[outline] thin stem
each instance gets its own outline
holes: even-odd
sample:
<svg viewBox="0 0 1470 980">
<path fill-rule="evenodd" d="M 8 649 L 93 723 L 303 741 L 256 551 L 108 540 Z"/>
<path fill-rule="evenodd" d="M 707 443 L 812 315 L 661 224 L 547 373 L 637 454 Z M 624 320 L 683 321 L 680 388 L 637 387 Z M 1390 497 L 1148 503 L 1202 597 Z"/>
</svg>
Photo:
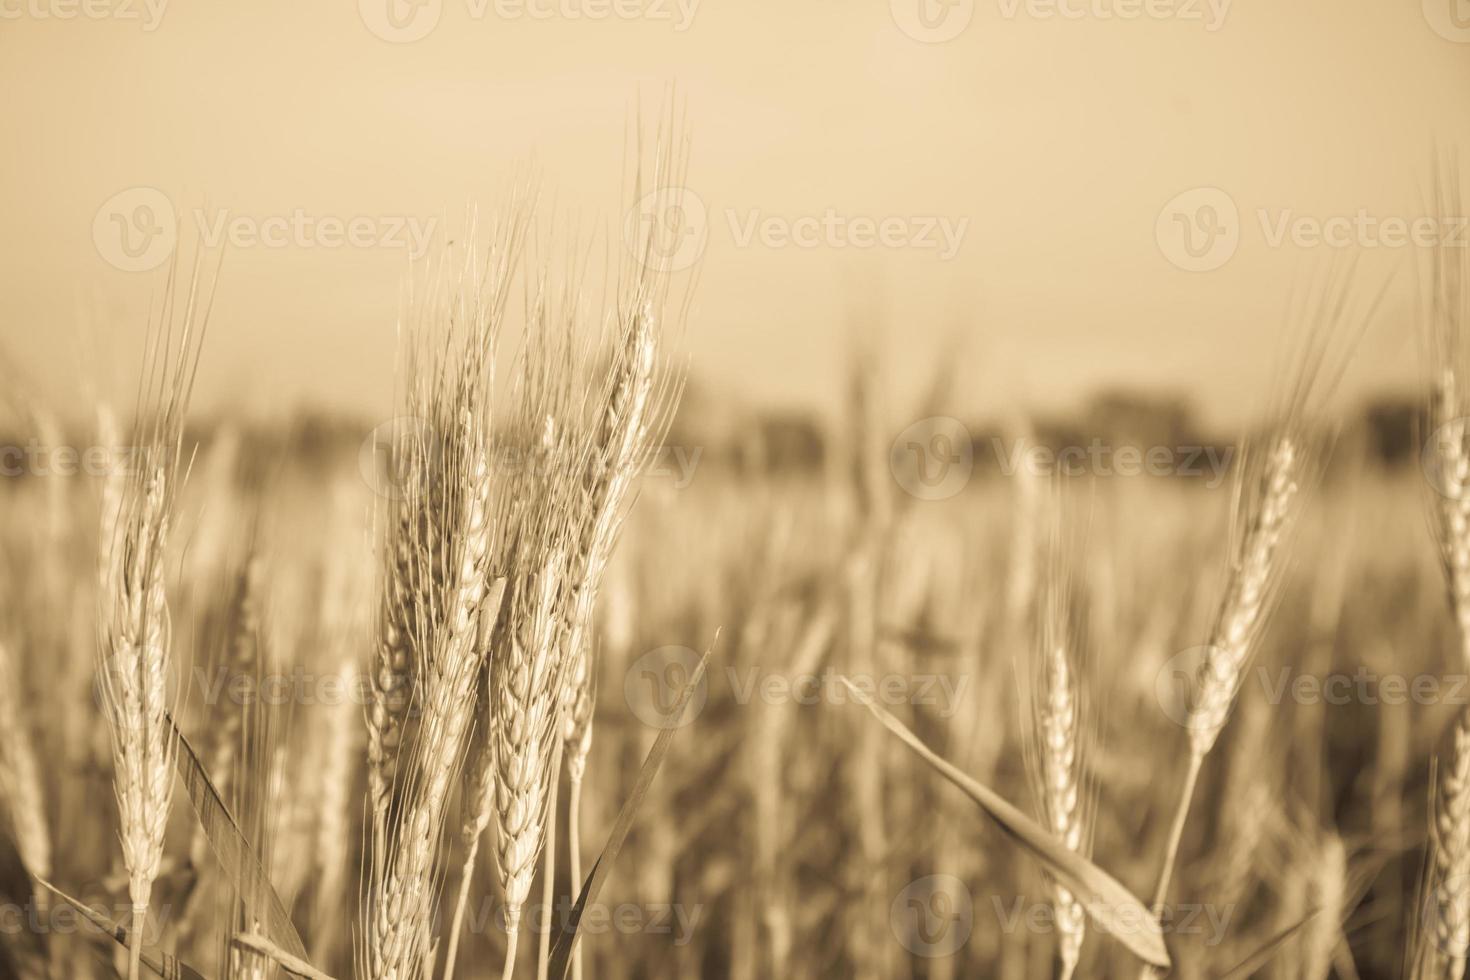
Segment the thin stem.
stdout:
<svg viewBox="0 0 1470 980">
<path fill-rule="evenodd" d="M 443 975 L 443 980 L 452 980 L 454 971 L 462 924 L 473 874 L 473 870 L 481 836 L 477 833 L 469 845 L 468 852 L 462 870 L 461 879 L 452 922 Z"/>
<path fill-rule="evenodd" d="M 549 971 L 550 941 L 554 918 L 557 823 L 557 802 L 563 751 L 563 741 L 558 737 L 553 751 L 551 763 L 551 778 L 547 813 L 548 817 L 543 858 L 542 900 L 544 912 L 544 920 L 538 941 L 537 980 L 547 980 Z"/>
<path fill-rule="evenodd" d="M 1195 790 L 1204 755 L 1191 751 L 1187 770 L 1178 805 L 1171 824 L 1165 855 L 1165 860 L 1150 911 L 1157 916 L 1161 912 L 1168 893 L 1185 824 Z M 1144 965 L 1139 974 L 1139 980 L 1151 980 L 1162 976 L 1162 972 L 1148 965 Z"/>
<path fill-rule="evenodd" d="M 572 775 L 570 779 L 568 809 L 569 833 L 569 868 L 574 902 L 580 896 L 582 885 L 582 876 L 580 846 L 580 828 L 579 824 L 582 781 L 580 776 Z M 574 945 L 572 952 L 571 969 L 572 980 L 582 980 L 582 971 L 581 948 L 579 943 Z"/>
<path fill-rule="evenodd" d="M 521 915 L 521 908 L 517 906 L 506 906 L 507 946 L 502 976 L 502 980 L 512 980 L 514 972 L 516 954 L 518 946 L 518 934 Z"/>
<path fill-rule="evenodd" d="M 144 925 L 147 911 L 147 905 L 134 905 L 131 928 L 128 938 L 129 956 L 128 980 L 138 980 L 140 972 Z"/>
<path fill-rule="evenodd" d="M 49 895 L 45 887 L 41 885 L 39 880 L 35 880 L 33 884 L 33 897 L 34 909 L 39 921 L 51 921 L 47 918 L 50 906 Z M 57 943 L 47 942 L 44 953 L 47 978 L 56 978 L 59 969 Z"/>
<path fill-rule="evenodd" d="M 1166 848 L 1164 864 L 1154 897 L 1153 906 L 1155 911 L 1164 905 L 1174 869 L 1178 850 L 1203 760 L 1203 754 L 1191 752 L 1189 764 L 1177 809 L 1174 815 Z"/>
</svg>

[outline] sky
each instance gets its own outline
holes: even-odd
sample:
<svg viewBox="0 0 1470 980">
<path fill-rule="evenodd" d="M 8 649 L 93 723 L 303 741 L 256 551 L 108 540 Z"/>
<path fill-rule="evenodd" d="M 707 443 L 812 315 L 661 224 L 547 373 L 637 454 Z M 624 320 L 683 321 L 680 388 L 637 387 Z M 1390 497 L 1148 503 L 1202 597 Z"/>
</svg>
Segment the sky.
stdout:
<svg viewBox="0 0 1470 980">
<path fill-rule="evenodd" d="M 843 368 L 858 335 L 877 337 L 892 402 L 912 398 L 942 358 L 957 358 L 956 415 L 1069 408 L 1103 386 L 1163 386 L 1192 395 L 1211 419 L 1247 414 L 1268 386 L 1291 288 L 1356 254 L 1355 287 L 1364 298 L 1388 290 L 1347 376 L 1350 396 L 1415 380 L 1414 273 L 1426 249 L 1402 240 L 1429 209 L 1436 149 L 1470 145 L 1470 12 L 1463 0 L 658 0 L 334 0 L 330 3 L 107 0 L 0 0 L 0 213 L 0 350 L 21 364 L 20 377 L 61 409 L 130 395 L 150 303 L 160 295 L 171 249 L 227 238 L 196 398 L 201 410 L 273 414 L 301 407 L 390 412 L 399 299 L 419 244 L 462 236 L 467 207 L 492 216 L 529 172 L 539 185 L 538 239 L 549 256 L 580 240 L 597 262 L 616 262 L 630 207 L 630 133 L 653 135 L 672 92 L 689 149 L 676 211 L 653 216 L 689 237 L 674 277 L 691 299 L 682 340 L 695 384 L 720 400 L 830 410 L 842 398 Z M 1419 229 L 1470 241 L 1465 229 Z"/>
</svg>

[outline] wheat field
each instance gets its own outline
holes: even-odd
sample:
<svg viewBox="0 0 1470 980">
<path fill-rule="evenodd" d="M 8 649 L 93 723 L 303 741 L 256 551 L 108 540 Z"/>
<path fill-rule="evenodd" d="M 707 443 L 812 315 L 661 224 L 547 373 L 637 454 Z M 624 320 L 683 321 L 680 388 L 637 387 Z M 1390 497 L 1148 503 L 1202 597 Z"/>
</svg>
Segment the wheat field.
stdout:
<svg viewBox="0 0 1470 980">
<path fill-rule="evenodd" d="M 1465 209 L 1470 0 L 735 0 L 0 1 L 0 810 L 0 980 L 1470 980 L 1470 216 Z"/>
<path fill-rule="evenodd" d="M 267 430 L 187 415 L 210 284 L 179 275 L 145 352 L 136 410 L 96 405 L 95 425 L 70 431 L 41 403 L 15 403 L 8 423 L 31 472 L 4 482 L 0 783 L 5 799 L 3 972 L 20 977 L 916 976 L 1460 977 L 1470 928 L 1465 650 L 1470 541 L 1459 395 L 1459 265 L 1446 258 L 1427 330 L 1440 373 L 1408 406 L 1426 424 L 1383 428 L 1318 396 L 1347 341 L 1312 332 L 1250 439 L 1151 458 L 1136 419 L 1070 437 L 1023 422 L 962 444 L 951 438 L 963 403 L 942 377 L 906 412 L 880 407 L 882 370 L 854 354 L 847 414 L 827 426 L 719 441 L 669 346 L 667 283 L 654 263 L 634 265 L 588 332 L 571 329 L 581 305 L 545 281 L 512 311 L 518 226 L 512 219 L 478 256 L 445 268 L 407 330 L 392 423 L 331 420 Z M 1073 446 L 1092 466 L 1006 468 L 1004 445 L 1055 463 Z M 1129 471 L 1127 446 L 1171 470 Z M 1154 446 L 1186 445 L 1155 425 Z"/>
</svg>

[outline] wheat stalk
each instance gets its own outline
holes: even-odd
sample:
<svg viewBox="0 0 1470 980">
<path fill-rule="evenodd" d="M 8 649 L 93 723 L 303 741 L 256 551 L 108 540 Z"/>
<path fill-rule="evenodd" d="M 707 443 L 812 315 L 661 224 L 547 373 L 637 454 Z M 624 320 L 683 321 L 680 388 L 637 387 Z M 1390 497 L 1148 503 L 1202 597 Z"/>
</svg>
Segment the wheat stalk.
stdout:
<svg viewBox="0 0 1470 980">
<path fill-rule="evenodd" d="M 1463 663 L 1470 664 L 1470 455 L 1466 443 L 1467 433 L 1459 406 L 1458 385 L 1453 367 L 1446 365 L 1441 370 L 1432 405 L 1435 446 L 1441 468 L 1441 492 L 1436 501 L 1438 539 L 1452 614 L 1455 618 Z"/>
<path fill-rule="evenodd" d="M 167 478 L 161 468 L 154 471 L 140 497 L 132 502 L 115 575 L 117 615 L 106 646 L 109 662 L 102 667 L 104 702 L 112 730 L 116 796 L 118 801 L 124 862 L 129 874 L 129 893 L 134 911 L 134 934 L 139 936 L 161 860 L 167 815 L 171 801 L 175 744 L 168 729 L 168 619 L 163 570 L 168 524 L 165 503 Z M 135 962 L 141 949 L 135 942 L 132 955 Z M 130 964 L 130 977 L 136 976 L 136 967 Z"/>
<path fill-rule="evenodd" d="M 1305 937 L 1302 976 L 1306 980 L 1328 980 L 1343 936 L 1342 921 L 1347 908 L 1348 890 L 1347 852 L 1341 837 L 1334 833 L 1324 832 L 1311 851 L 1312 863 L 1309 885 L 1314 913 Z"/>
<path fill-rule="evenodd" d="M 1449 751 L 1441 757 L 1437 772 L 1432 812 L 1431 856 L 1435 898 L 1434 941 L 1446 960 L 1449 978 L 1457 980 L 1464 975 L 1466 958 L 1470 953 L 1470 713 L 1462 712 L 1451 727 Z"/>
<path fill-rule="evenodd" d="M 427 941 L 425 934 L 434 899 L 433 874 L 444 810 L 473 713 L 474 683 L 479 664 L 475 642 L 478 620 L 487 597 L 487 551 L 489 540 L 489 468 L 482 449 L 474 466 L 465 477 L 468 490 L 458 529 L 458 573 L 454 583 L 447 622 L 430 641 L 430 653 L 417 669 L 423 714 L 415 740 L 403 810 L 399 815 L 392 850 L 379 872 L 369 946 L 371 976 L 381 980 L 417 977 Z"/>
<path fill-rule="evenodd" d="M 1350 292 L 1343 272 L 1331 271 L 1312 307 L 1297 311 L 1307 319 L 1302 345 L 1286 363 L 1294 375 L 1282 393 L 1283 401 L 1268 414 L 1275 426 L 1258 469 L 1242 466 L 1237 487 L 1241 500 L 1236 518 L 1244 527 L 1232 556 L 1230 572 L 1197 680 L 1188 718 L 1189 752 L 1185 776 L 1169 828 L 1162 868 L 1152 903 L 1160 909 L 1166 900 L 1183 831 L 1203 763 L 1219 737 L 1259 641 L 1271 604 L 1279 597 L 1284 548 L 1299 515 L 1303 488 L 1316 478 L 1326 457 L 1326 439 L 1317 434 L 1322 403 L 1332 395 L 1345 369 L 1352 344 L 1335 345 L 1336 333 L 1349 316 Z M 1359 319 L 1359 330 L 1371 320 L 1377 301 Z"/>
<path fill-rule="evenodd" d="M 1049 549 L 1047 574 L 1036 609 L 1037 627 L 1029 678 L 1029 718 L 1026 763 L 1042 824 L 1068 849 L 1085 857 L 1090 853 L 1093 785 L 1085 767 L 1093 734 L 1086 713 L 1085 692 L 1075 666 L 1082 661 L 1082 635 L 1072 603 L 1070 558 L 1062 536 L 1063 515 L 1059 487 L 1055 487 L 1046 522 Z M 1048 875 L 1056 919 L 1061 977 L 1070 980 L 1076 970 L 1086 930 L 1086 912 L 1071 891 Z"/>
<path fill-rule="evenodd" d="M 1166 842 L 1165 861 L 1154 897 L 1154 907 L 1162 906 L 1166 898 L 1177 852 L 1203 760 L 1216 741 L 1225 722 L 1260 633 L 1265 606 L 1277 581 L 1279 546 L 1293 512 L 1292 503 L 1297 497 L 1304 461 L 1299 442 L 1286 434 L 1275 439 L 1264 468 L 1255 504 L 1246 514 L 1246 531 L 1231 573 L 1209 647 L 1199 670 L 1195 700 L 1189 711 L 1189 758 L 1184 784 Z"/>
<path fill-rule="evenodd" d="M 1076 700 L 1065 650 L 1058 645 L 1048 652 L 1045 673 L 1047 681 L 1044 709 L 1040 722 L 1043 747 L 1042 770 L 1045 787 L 1043 802 L 1050 830 L 1071 850 L 1078 851 L 1082 845 L 1084 829 L 1080 809 L 1079 762 Z M 1054 899 L 1057 912 L 1063 980 L 1068 980 L 1075 971 L 1085 933 L 1085 915 L 1079 902 L 1063 885 L 1053 882 Z"/>
<path fill-rule="evenodd" d="M 505 901 L 509 944 L 504 970 L 513 972 L 519 922 L 545 837 L 546 817 L 557 772 L 554 767 L 559 701 L 567 663 L 562 638 L 566 622 L 566 567 L 574 507 L 571 446 L 561 441 L 558 419 L 566 417 L 571 389 L 566 378 L 555 379 L 558 348 L 542 344 L 548 339 L 538 330 L 525 357 L 521 411 L 513 433 L 541 453 L 535 464 L 509 471 L 496 520 L 496 572 L 508 581 L 504 615 L 482 622 L 478 648 L 486 650 L 488 682 L 480 685 L 474 734 L 463 791 L 461 836 L 466 846 L 445 974 L 452 978 L 459 934 L 481 834 L 493 818 L 497 826 L 495 859 Z M 544 328 L 544 306 L 537 306 L 532 328 Z"/>
<path fill-rule="evenodd" d="M 580 566 L 569 602 L 572 609 L 566 640 L 569 665 L 562 701 L 562 739 L 568 772 L 569 845 L 573 889 L 580 886 L 581 854 L 580 814 L 582 790 L 591 743 L 597 672 L 591 633 L 601 582 L 641 467 L 656 449 L 657 434 L 672 412 L 678 397 L 656 383 L 658 325 L 651 304 L 646 301 L 629 317 L 614 365 L 612 385 L 600 411 L 594 440 L 594 460 L 584 480 L 586 509 L 577 556 Z M 581 976 L 581 948 L 574 951 L 573 975 Z"/>
<path fill-rule="evenodd" d="M 1464 331 L 1470 292 L 1465 289 L 1470 263 L 1463 251 L 1440 243 L 1432 253 L 1426 310 L 1422 311 L 1434 374 L 1429 400 L 1429 417 L 1433 426 L 1432 445 L 1438 465 L 1438 495 L 1430 509 L 1463 664 L 1470 664 L 1470 457 L 1461 384 L 1466 355 Z M 1448 749 L 1436 758 L 1432 786 L 1429 867 L 1431 930 L 1422 930 L 1415 946 L 1416 967 L 1460 980 L 1470 948 L 1470 712 L 1461 711 L 1451 724 Z M 1458 211 L 1459 190 L 1437 173 L 1436 206 L 1441 216 Z M 1432 935 L 1433 949 L 1426 946 Z"/>
<path fill-rule="evenodd" d="M 495 625 L 488 616 L 481 621 L 479 648 L 487 651 L 487 659 L 477 679 L 474 718 L 461 795 L 462 820 L 460 834 L 465 853 L 460 873 L 460 882 L 450 928 L 443 980 L 453 980 L 463 922 L 482 836 L 489 824 L 494 805 L 493 715 L 490 710 L 490 678 L 488 652 Z"/>
<path fill-rule="evenodd" d="M 600 411 L 595 436 L 596 453 L 584 480 L 584 500 L 586 504 L 577 556 L 579 565 L 571 601 L 572 615 L 567 643 L 571 664 L 563 705 L 564 721 L 562 737 L 566 743 L 569 768 L 579 782 L 590 745 L 593 669 L 588 638 L 602 576 L 613 548 L 638 471 L 653 448 L 649 439 L 652 422 L 662 414 L 655 398 L 656 324 L 652 307 L 647 302 L 629 318 L 613 372 L 613 381 Z"/>
<path fill-rule="evenodd" d="M 313 937 L 319 944 L 326 941 L 328 917 L 341 898 L 348 856 L 349 789 L 352 783 L 354 754 L 358 750 L 354 740 L 356 718 L 351 699 L 344 699 L 343 704 L 330 706 L 325 722 L 323 753 L 322 791 L 319 802 L 313 857 L 318 871 L 314 918 L 319 927 Z M 356 666 L 349 660 L 344 660 L 336 674 L 341 691 L 349 691 L 359 675 Z M 320 949 L 313 954 L 320 956 Z"/>
<path fill-rule="evenodd" d="M 401 472 L 408 474 L 407 493 L 399 502 L 384 585 L 380 666 L 385 648 L 398 660 L 412 652 L 411 703 L 419 715 L 408 753 L 390 763 L 399 772 L 390 776 L 386 754 L 373 754 L 388 747 L 377 696 L 368 731 L 373 845 L 363 971 L 376 980 L 413 980 L 423 973 L 432 945 L 429 930 L 441 882 L 438 858 L 449 792 L 458 777 L 474 713 L 475 685 L 485 655 L 478 643 L 482 618 L 496 618 L 504 585 L 491 580 L 492 505 L 489 417 L 494 343 L 503 315 L 506 289 L 523 226 L 518 212 L 493 250 L 491 271 L 480 273 L 472 249 L 446 303 L 431 303 L 421 311 L 429 321 L 412 333 L 405 372 L 408 383 L 406 414 L 423 422 L 426 430 L 402 441 Z M 395 780 L 401 798 L 389 800 L 390 779 Z"/>
<path fill-rule="evenodd" d="M 452 526 L 467 486 L 455 484 L 477 465 L 473 453 L 489 454 L 489 406 L 495 347 L 526 229 L 529 201 L 518 194 L 509 208 L 509 217 L 492 233 L 488 259 L 483 265 L 474 246 L 464 250 L 460 266 L 451 269 L 452 251 L 446 251 L 431 276 L 427 296 L 421 300 L 410 294 L 405 304 L 414 318 L 405 328 L 400 372 L 406 380 L 401 412 L 386 448 L 394 482 L 384 557 L 383 582 L 372 674 L 372 697 L 367 717 L 369 804 L 375 816 L 387 816 L 411 708 L 418 709 L 417 671 L 430 654 L 425 646 L 437 636 L 455 569 L 452 550 L 460 545 Z M 464 443 L 466 426 L 475 446 Z"/>
<path fill-rule="evenodd" d="M 506 977 L 513 971 L 515 939 L 543 840 L 552 781 L 551 760 L 558 729 L 558 707 L 565 662 L 560 650 L 557 613 L 563 586 L 563 553 L 554 546 L 544 549 L 543 566 L 521 577 L 515 588 L 506 635 L 492 663 L 492 707 L 496 720 L 492 734 L 496 836 L 496 865 L 505 902 L 511 946 L 506 958 Z"/>
<path fill-rule="evenodd" d="M 1239 560 L 1232 573 L 1218 620 L 1200 670 L 1198 699 L 1191 707 L 1189 726 L 1192 754 L 1202 758 L 1214 745 L 1224 725 L 1259 635 L 1265 606 L 1277 577 L 1279 548 L 1299 490 L 1303 467 L 1302 448 L 1291 436 L 1282 436 L 1274 442 L 1262 479 L 1259 509 L 1251 514 Z"/>
<path fill-rule="evenodd" d="M 655 453 L 678 405 L 680 382 L 659 377 L 662 331 L 661 313 L 669 279 L 659 263 L 644 263 L 625 281 L 613 321 L 618 331 L 607 381 L 596 404 L 588 461 L 582 480 L 583 493 L 574 518 L 579 527 L 565 604 L 570 608 L 564 639 L 568 664 L 561 698 L 560 753 L 564 755 L 568 773 L 569 847 L 573 889 L 580 887 L 580 803 L 590 748 L 598 669 L 591 634 L 602 580 L 643 467 Z M 672 140 L 657 158 L 655 180 L 668 179 L 665 170 L 678 168 Z M 572 976 L 581 980 L 581 946 L 573 953 Z"/>
<path fill-rule="evenodd" d="M 152 335 L 134 445 L 145 449 L 142 465 L 135 466 L 122 492 L 113 540 L 105 543 L 109 563 L 102 580 L 100 694 L 111 737 L 122 849 L 133 913 L 128 980 L 136 980 L 140 967 L 143 926 L 161 861 L 168 813 L 172 798 L 174 758 L 177 746 L 169 719 L 170 627 L 164 572 L 172 506 L 180 479 L 179 464 L 183 424 L 197 361 L 197 346 L 208 311 L 200 308 L 202 283 L 197 267 L 181 309 L 175 306 L 175 270 L 171 268 L 157 330 Z M 175 319 L 183 321 L 178 336 L 174 336 Z"/>
<path fill-rule="evenodd" d="M 413 655 L 412 640 L 419 628 L 415 616 L 422 600 L 414 591 L 415 558 L 414 515 L 410 502 L 420 497 L 423 489 L 412 485 L 404 489 L 390 550 L 391 559 L 385 575 L 388 597 L 384 604 L 371 679 L 372 696 L 367 716 L 367 734 L 369 805 L 373 814 L 386 814 L 410 697 Z M 411 457 L 416 447 L 401 441 L 392 451 L 399 460 Z"/>
<path fill-rule="evenodd" d="M 0 791 L 6 803 L 21 859 L 27 871 L 34 877 L 49 879 L 52 874 L 52 851 L 45 810 L 45 800 L 33 741 L 20 706 L 21 694 L 21 678 L 8 646 L 0 641 Z M 41 889 L 36 887 L 37 903 L 41 902 Z"/>
</svg>

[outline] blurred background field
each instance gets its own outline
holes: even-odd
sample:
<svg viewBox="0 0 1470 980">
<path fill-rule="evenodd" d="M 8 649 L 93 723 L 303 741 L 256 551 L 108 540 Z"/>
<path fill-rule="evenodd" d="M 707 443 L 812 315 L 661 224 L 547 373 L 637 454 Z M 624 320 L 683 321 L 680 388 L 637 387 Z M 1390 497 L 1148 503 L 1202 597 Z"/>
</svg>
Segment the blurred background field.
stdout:
<svg viewBox="0 0 1470 980">
<path fill-rule="evenodd" d="M 1232 445 L 1194 430 L 1187 400 L 1110 393 L 1070 423 L 969 422 L 977 464 L 960 491 L 940 501 L 913 496 L 891 444 L 915 419 L 876 408 L 872 377 L 855 371 L 851 412 L 841 423 L 723 414 L 694 392 L 668 440 L 668 463 L 648 473 L 600 603 L 596 729 L 582 814 L 583 841 L 598 847 L 657 732 L 657 701 L 682 683 L 679 670 L 721 630 L 710 673 L 602 898 L 608 924 L 586 938 L 589 976 L 1050 977 L 1055 940 L 1040 876 L 967 801 L 880 731 L 834 680 L 836 671 L 894 682 L 888 706 L 937 751 L 1029 811 L 1016 662 L 1035 643 L 1027 611 L 1047 565 L 1037 517 L 1053 492 L 1048 479 L 1000 472 L 991 440 L 1119 447 Z M 1425 509 L 1431 491 L 1420 469 L 1417 411 L 1408 397 L 1350 411 L 1329 473 L 1308 508 L 1282 599 L 1220 747 L 1209 760 L 1184 842 L 1170 943 L 1182 977 L 1216 976 L 1314 908 L 1331 907 L 1279 949 L 1263 976 L 1397 976 L 1411 924 L 1426 832 L 1428 758 L 1463 692 Z M 263 854 L 319 967 L 349 975 L 362 812 L 362 703 L 324 682 L 366 669 L 375 587 L 370 529 L 378 503 L 362 449 L 375 422 L 320 418 L 251 429 L 220 418 L 201 424 L 170 569 L 186 733 L 207 761 L 227 752 L 258 752 L 258 775 L 223 789 Z M 1150 891 L 1186 744 L 1170 679 L 1205 636 L 1223 578 L 1232 480 L 1086 473 L 1064 480 L 1067 510 L 1081 516 L 1087 686 L 1102 735 L 1091 761 L 1098 787 L 1094 859 L 1141 895 Z M 93 694 L 98 480 L 31 475 L 0 480 L 0 640 L 11 653 L 13 709 L 37 746 L 58 884 L 106 909 L 126 902 L 116 854 L 107 738 Z M 211 964 L 222 942 L 209 862 L 186 811 L 174 813 L 160 898 L 164 940 L 188 962 Z M 282 702 L 251 714 L 219 687 L 244 638 L 258 645 Z M 504 945 L 485 869 L 484 904 L 471 910 L 461 975 L 491 976 Z M 18 408 L 1 427 L 11 443 L 95 445 L 96 436 Z M 57 937 L 75 977 L 100 975 L 107 944 L 82 931 Z M 1089 933 L 1082 975 L 1122 976 L 1131 962 L 1116 943 Z M 6 835 L 0 886 L 16 909 L 31 895 Z M 0 936 L 14 969 L 35 935 L 6 928 Z M 1431 696 L 1394 696 L 1390 678 L 1435 682 Z M 936 395 L 927 415 L 964 415 Z M 1337 677 L 1343 687 L 1297 685 Z"/>
</svg>

